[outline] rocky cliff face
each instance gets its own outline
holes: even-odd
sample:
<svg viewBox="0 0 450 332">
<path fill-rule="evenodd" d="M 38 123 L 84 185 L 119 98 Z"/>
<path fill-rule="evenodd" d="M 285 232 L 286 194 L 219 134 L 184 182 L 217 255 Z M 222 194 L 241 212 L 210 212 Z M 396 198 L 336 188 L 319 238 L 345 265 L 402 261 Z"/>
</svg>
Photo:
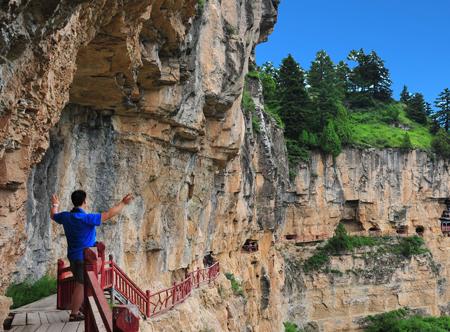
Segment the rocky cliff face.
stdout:
<svg viewBox="0 0 450 332">
<path fill-rule="evenodd" d="M 348 231 L 356 234 L 370 231 L 379 234 L 416 234 L 416 228 L 424 227 L 425 235 L 438 234 L 440 225 L 438 219 L 445 207 L 443 203 L 448 196 L 450 188 L 448 165 L 446 161 L 433 159 L 423 152 L 417 151 L 403 153 L 397 150 L 353 150 L 345 150 L 334 163 L 331 157 L 324 158 L 317 153 L 313 155 L 310 163 L 299 166 L 298 174 L 295 180 L 295 186 L 288 196 L 292 202 L 287 211 L 285 232 L 298 233 L 303 241 L 327 238 L 332 235 L 337 223 L 343 222 Z M 316 220 L 322 220 L 318 225 Z"/>
<path fill-rule="evenodd" d="M 272 230 L 281 220 L 280 198 L 277 194 L 283 189 L 276 169 L 265 167 L 268 159 L 275 153 L 283 154 L 282 132 L 265 119 L 259 105 L 255 114 L 261 118 L 262 138 L 257 139 L 247 127 L 252 118 L 244 117 L 240 107 L 244 78 L 256 44 L 267 37 L 276 19 L 277 1 L 174 1 L 170 0 L 126 1 L 107 0 L 91 1 L 51 1 L 43 5 L 38 0 L 2 2 L 1 72 L 0 171 L 0 205 L 2 213 L 0 252 L 3 261 L 0 276 L 0 290 L 4 291 L 9 282 L 54 272 L 55 258 L 64 256 L 65 244 L 62 230 L 51 223 L 48 217 L 49 195 L 54 191 L 61 195 L 63 208 L 70 208 L 69 195 L 73 189 L 83 187 L 88 191 L 92 210 L 102 210 L 114 203 L 126 192 L 132 191 L 137 198 L 122 216 L 102 227 L 99 236 L 113 252 L 116 258 L 143 287 L 159 288 L 167 286 L 200 264 L 205 253 L 211 249 L 225 269 L 247 281 L 248 300 L 256 309 L 260 307 L 260 291 L 250 291 L 254 285 L 260 286 L 259 273 L 263 276 L 267 290 L 273 270 L 273 258 L 269 254 L 256 265 L 240 258 L 240 248 L 248 237 L 261 239 L 263 253 L 271 251 Z M 219 297 L 222 305 L 212 304 L 209 324 L 202 315 L 191 320 L 191 330 L 202 329 L 204 324 L 219 325 L 223 330 L 281 323 L 268 320 L 260 323 L 258 310 L 245 309 L 248 315 L 237 315 L 244 305 L 238 298 L 233 306 Z M 276 162 L 281 173 L 285 171 L 284 158 Z M 179 322 L 169 320 L 164 329 L 179 326 Z M 258 213 L 259 207 L 268 212 Z"/>
<path fill-rule="evenodd" d="M 313 153 L 311 162 L 299 166 L 294 183 L 289 183 L 283 133 L 263 111 L 260 83 L 250 79 L 247 84 L 256 109 L 243 111 L 241 105 L 244 78 L 256 44 L 268 36 L 276 19 L 277 0 L 239 1 L 230 0 L 184 1 L 170 0 L 124 1 L 110 0 L 45 2 L 12 0 L 1 3 L 0 74 L 0 258 L 0 293 L 12 282 L 55 272 L 55 260 L 65 255 L 65 241 L 62 229 L 48 220 L 49 196 L 56 191 L 62 199 L 62 208 L 70 209 L 70 191 L 82 187 L 87 191 L 91 210 L 105 210 L 129 191 L 137 197 L 122 215 L 100 227 L 98 236 L 123 267 L 146 290 L 166 287 L 200 265 L 206 252 L 213 251 L 224 272 L 232 273 L 242 286 L 244 297 L 235 295 L 223 273 L 214 287 L 199 290 L 181 306 L 158 318 L 141 323 L 144 331 L 281 331 L 283 321 L 293 321 L 311 330 L 329 331 L 358 329 L 361 316 L 408 305 L 433 314 L 447 313 L 447 238 L 441 236 L 437 220 L 443 208 L 442 201 L 449 196 L 449 176 L 446 161 L 432 160 L 422 152 L 347 150 L 334 161 Z M 329 238 L 340 221 L 354 234 L 414 234 L 420 229 L 432 253 L 396 262 L 384 280 L 377 279 L 377 269 L 384 261 L 366 261 L 367 251 L 332 259 L 333 270 L 343 271 L 341 276 L 327 273 L 304 274 L 300 265 L 319 241 Z M 259 252 L 245 253 L 240 249 L 247 239 L 259 241 Z M 374 275 L 348 274 L 347 271 L 372 270 Z M 0 296 L 0 307 L 10 303 Z"/>
<path fill-rule="evenodd" d="M 450 244 L 449 239 L 441 233 L 439 218 L 445 208 L 444 201 L 449 196 L 450 182 L 448 162 L 431 158 L 424 152 L 414 151 L 407 153 L 395 150 L 362 150 L 350 149 L 344 151 L 335 161 L 318 153 L 313 154 L 310 162 L 299 166 L 295 184 L 287 194 L 288 202 L 283 237 L 296 236 L 295 240 L 285 240 L 286 244 L 280 244 L 278 250 L 285 258 L 285 288 L 287 320 L 294 321 L 310 330 L 331 331 L 341 331 L 356 330 L 360 328 L 363 317 L 407 306 L 418 310 L 422 313 L 436 315 L 447 314 L 450 295 L 448 285 L 449 273 L 449 261 L 446 253 Z M 402 260 L 388 251 L 394 244 L 387 246 L 388 250 L 367 249 L 332 258 L 328 271 L 305 273 L 302 268 L 302 261 L 311 256 L 320 240 L 330 238 L 338 223 L 343 223 L 350 234 L 373 236 L 405 236 L 422 235 L 431 253 Z"/>
</svg>

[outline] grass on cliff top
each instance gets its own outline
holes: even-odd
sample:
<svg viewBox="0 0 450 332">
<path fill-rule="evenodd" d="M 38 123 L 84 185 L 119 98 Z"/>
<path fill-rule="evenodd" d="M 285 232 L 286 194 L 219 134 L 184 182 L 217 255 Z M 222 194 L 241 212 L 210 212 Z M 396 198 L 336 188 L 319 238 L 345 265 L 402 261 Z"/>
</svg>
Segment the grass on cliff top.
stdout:
<svg viewBox="0 0 450 332">
<path fill-rule="evenodd" d="M 418 331 L 423 332 L 443 332 L 450 331 L 450 316 L 432 317 L 427 317 L 416 315 L 408 308 L 401 308 L 403 309 L 396 310 L 373 316 L 369 316 L 363 321 L 366 325 L 365 332 L 414 332 Z"/>
<path fill-rule="evenodd" d="M 321 270 L 324 266 L 328 264 L 330 260 L 330 256 L 338 255 L 346 252 L 350 252 L 356 248 L 386 245 L 386 251 L 404 258 L 410 258 L 410 257 L 428 252 L 428 251 L 424 246 L 424 240 L 417 236 L 400 238 L 397 244 L 389 244 L 388 241 L 392 238 L 386 237 L 378 237 L 354 236 L 348 235 L 343 225 L 339 224 L 333 237 L 328 240 L 324 247 L 317 249 L 316 253 L 305 261 L 303 265 L 303 269 L 305 273 Z"/>
<path fill-rule="evenodd" d="M 49 276 L 45 276 L 40 279 L 34 282 L 24 281 L 26 282 L 10 285 L 6 291 L 6 296 L 13 298 L 13 304 L 12 308 L 17 308 L 40 299 L 56 293 L 57 289 L 56 279 Z"/>
<path fill-rule="evenodd" d="M 382 104 L 367 110 L 358 110 L 350 112 L 350 125 L 352 133 L 352 141 L 353 145 L 363 147 L 390 148 L 397 148 L 401 147 L 404 135 L 407 132 L 411 140 L 413 147 L 417 149 L 428 150 L 431 148 L 432 135 L 426 126 L 417 123 L 407 118 L 404 105 L 398 102 L 389 104 Z M 401 129 L 408 126 L 409 130 Z"/>
</svg>

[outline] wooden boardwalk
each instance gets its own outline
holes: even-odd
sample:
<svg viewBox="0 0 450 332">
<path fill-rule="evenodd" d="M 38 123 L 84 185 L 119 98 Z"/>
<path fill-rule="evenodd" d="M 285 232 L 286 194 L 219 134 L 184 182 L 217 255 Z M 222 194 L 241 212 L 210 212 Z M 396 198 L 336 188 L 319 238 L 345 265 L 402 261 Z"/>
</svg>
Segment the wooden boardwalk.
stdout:
<svg viewBox="0 0 450 332">
<path fill-rule="evenodd" d="M 69 311 L 56 310 L 56 295 L 54 295 L 41 300 L 16 309 L 12 311 L 15 314 L 11 326 L 10 332 L 43 332 L 47 331 L 54 332 L 84 332 L 84 322 L 69 322 Z"/>
</svg>

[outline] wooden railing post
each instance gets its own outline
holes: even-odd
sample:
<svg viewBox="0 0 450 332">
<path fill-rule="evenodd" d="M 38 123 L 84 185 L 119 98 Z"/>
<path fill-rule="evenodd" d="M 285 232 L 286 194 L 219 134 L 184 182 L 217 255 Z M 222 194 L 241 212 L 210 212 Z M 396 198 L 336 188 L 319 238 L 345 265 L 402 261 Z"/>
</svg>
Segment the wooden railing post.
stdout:
<svg viewBox="0 0 450 332">
<path fill-rule="evenodd" d="M 201 268 L 197 267 L 197 271 L 196 272 L 197 276 L 196 279 L 197 277 L 196 287 L 197 289 L 200 285 L 200 269 Z"/>
<path fill-rule="evenodd" d="M 176 289 L 176 282 L 173 283 L 172 292 L 172 307 L 175 306 Z"/>
<path fill-rule="evenodd" d="M 61 274 L 62 274 L 61 270 L 62 270 L 64 266 L 64 262 L 62 259 L 58 259 L 57 264 L 57 307 L 58 309 L 62 308 L 62 298 L 64 295 L 62 292 L 61 278 L 62 278 Z"/>
<path fill-rule="evenodd" d="M 85 332 L 95 331 L 95 322 L 90 309 L 90 305 L 88 300 L 89 296 L 93 296 L 93 291 L 89 285 L 88 280 L 89 276 L 88 275 L 88 271 L 94 271 L 94 273 L 98 279 L 97 266 L 97 254 L 89 248 L 84 249 L 84 308 L 86 308 L 87 313 L 85 317 Z"/>
<path fill-rule="evenodd" d="M 208 267 L 207 274 L 208 281 L 208 285 L 210 285 L 212 279 L 212 275 L 214 266 L 214 263 L 213 265 Z"/>
<path fill-rule="evenodd" d="M 103 242 L 97 242 L 96 246 L 97 248 L 97 254 L 101 264 L 100 269 L 100 284 L 102 288 L 103 289 L 105 285 L 105 273 L 104 275 L 105 267 L 105 246 Z"/>
<path fill-rule="evenodd" d="M 109 254 L 109 259 L 110 271 L 109 276 L 111 279 L 112 280 L 108 280 L 111 285 L 111 289 L 110 293 L 112 301 L 114 301 L 114 295 L 115 287 L 116 285 L 114 284 L 115 280 L 114 276 L 113 259 L 113 255 L 111 254 Z"/>
<path fill-rule="evenodd" d="M 98 259 L 97 255 L 91 248 L 85 248 L 84 251 L 84 307 L 88 309 L 90 307 L 88 299 L 89 297 L 94 295 L 91 287 L 89 287 L 88 278 L 88 271 L 93 271 L 97 279 L 98 277 L 97 263 Z M 87 310 L 86 309 L 87 313 L 84 320 L 84 328 L 85 332 L 95 331 L 96 327 L 95 326 L 95 321 L 93 316 L 92 318 L 92 314 L 91 310 Z"/>
<path fill-rule="evenodd" d="M 105 261 L 105 247 L 103 243 L 99 242 L 96 249 L 88 248 L 84 250 L 84 305 L 86 309 L 85 318 L 85 332 L 97 331 L 102 324 L 98 319 L 99 314 L 107 330 L 112 329 L 113 323 L 112 313 L 104 293 L 105 288 L 111 288 L 111 299 L 113 299 L 116 292 L 122 296 L 129 302 L 135 304 L 143 315 L 148 318 L 158 315 L 182 302 L 191 294 L 192 290 L 207 282 L 211 283 L 217 276 L 219 272 L 219 263 L 217 262 L 206 268 L 201 269 L 198 267 L 191 272 L 186 272 L 184 280 L 179 283 L 173 281 L 173 286 L 152 294 L 150 290 L 142 291 L 113 260 L 113 255 L 109 255 L 109 261 Z M 69 269 L 62 260 L 58 260 L 57 271 L 57 305 L 67 300 L 66 298 L 72 290 L 72 284 L 66 285 L 66 280 L 72 282 Z M 155 303 L 150 302 L 152 296 Z"/>
<path fill-rule="evenodd" d="M 150 290 L 147 290 L 146 293 L 146 314 L 147 318 L 149 318 L 151 313 L 150 302 L 151 294 Z"/>
</svg>

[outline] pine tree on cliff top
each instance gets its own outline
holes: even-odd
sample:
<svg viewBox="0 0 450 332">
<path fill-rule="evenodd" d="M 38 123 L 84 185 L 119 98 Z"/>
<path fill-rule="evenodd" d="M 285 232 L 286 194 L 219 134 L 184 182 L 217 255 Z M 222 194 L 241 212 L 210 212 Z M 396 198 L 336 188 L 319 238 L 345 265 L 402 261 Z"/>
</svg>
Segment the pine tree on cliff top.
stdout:
<svg viewBox="0 0 450 332">
<path fill-rule="evenodd" d="M 263 92 L 264 100 L 265 104 L 275 108 L 278 102 L 277 88 L 277 84 L 276 79 L 278 75 L 278 69 L 274 67 L 271 62 L 266 62 L 260 67 L 259 71 L 259 75 L 263 88 Z"/>
<path fill-rule="evenodd" d="M 438 109 L 434 115 L 435 118 L 441 126 L 443 126 L 446 131 L 448 131 L 450 126 L 450 90 L 446 87 L 439 95 L 435 102 L 435 104 Z"/>
<path fill-rule="evenodd" d="M 307 108 L 309 103 L 309 100 L 305 85 L 305 77 L 304 72 L 294 58 L 289 54 L 282 62 L 278 72 L 277 83 L 281 109 L 280 107 L 279 113 L 285 124 L 285 136 L 289 138 L 296 139 L 300 133 L 302 128 L 306 125 L 309 120 L 308 112 Z"/>
<path fill-rule="evenodd" d="M 325 153 L 330 154 L 334 157 L 336 157 L 341 153 L 342 147 L 340 139 L 336 131 L 334 123 L 331 119 L 324 128 L 320 140 L 321 148 Z"/>
<path fill-rule="evenodd" d="M 350 69 L 347 63 L 343 61 L 341 61 L 336 65 L 335 70 L 336 73 L 337 87 L 342 100 L 343 99 L 345 98 L 350 89 L 350 84 L 349 79 L 351 70 Z"/>
<path fill-rule="evenodd" d="M 353 50 L 349 53 L 348 60 L 354 61 L 358 64 L 352 69 L 350 76 L 351 87 L 353 94 L 365 97 L 370 97 L 382 101 L 390 101 L 392 94 L 391 86 L 392 82 L 390 78 L 389 70 L 385 67 L 384 62 L 375 51 L 373 51 L 367 55 L 362 48 L 359 50 Z"/>
<path fill-rule="evenodd" d="M 341 102 L 342 96 L 338 87 L 335 67 L 331 59 L 326 52 L 322 50 L 317 53 L 315 59 L 312 63 L 307 77 L 308 83 L 310 87 L 309 91 L 316 114 L 317 118 L 319 121 L 317 131 L 324 127 L 328 120 L 335 117 L 337 113 L 338 107 Z"/>
<path fill-rule="evenodd" d="M 407 104 L 410 98 L 410 94 L 406 85 L 404 85 L 402 90 L 400 94 L 400 102 Z"/>
<path fill-rule="evenodd" d="M 428 101 L 427 103 L 426 101 L 425 106 L 426 115 L 430 117 L 431 115 L 432 117 L 433 111 L 431 104 Z"/>
<path fill-rule="evenodd" d="M 410 97 L 408 102 L 406 111 L 409 118 L 417 122 L 422 124 L 426 124 L 427 120 L 426 111 L 426 104 L 424 98 L 424 96 L 420 93 L 415 93 Z"/>
<path fill-rule="evenodd" d="M 437 154 L 443 157 L 443 158 L 450 159 L 450 136 L 443 128 L 439 129 L 436 135 L 433 139 L 431 144 L 432 146 L 433 151 Z"/>
</svg>

